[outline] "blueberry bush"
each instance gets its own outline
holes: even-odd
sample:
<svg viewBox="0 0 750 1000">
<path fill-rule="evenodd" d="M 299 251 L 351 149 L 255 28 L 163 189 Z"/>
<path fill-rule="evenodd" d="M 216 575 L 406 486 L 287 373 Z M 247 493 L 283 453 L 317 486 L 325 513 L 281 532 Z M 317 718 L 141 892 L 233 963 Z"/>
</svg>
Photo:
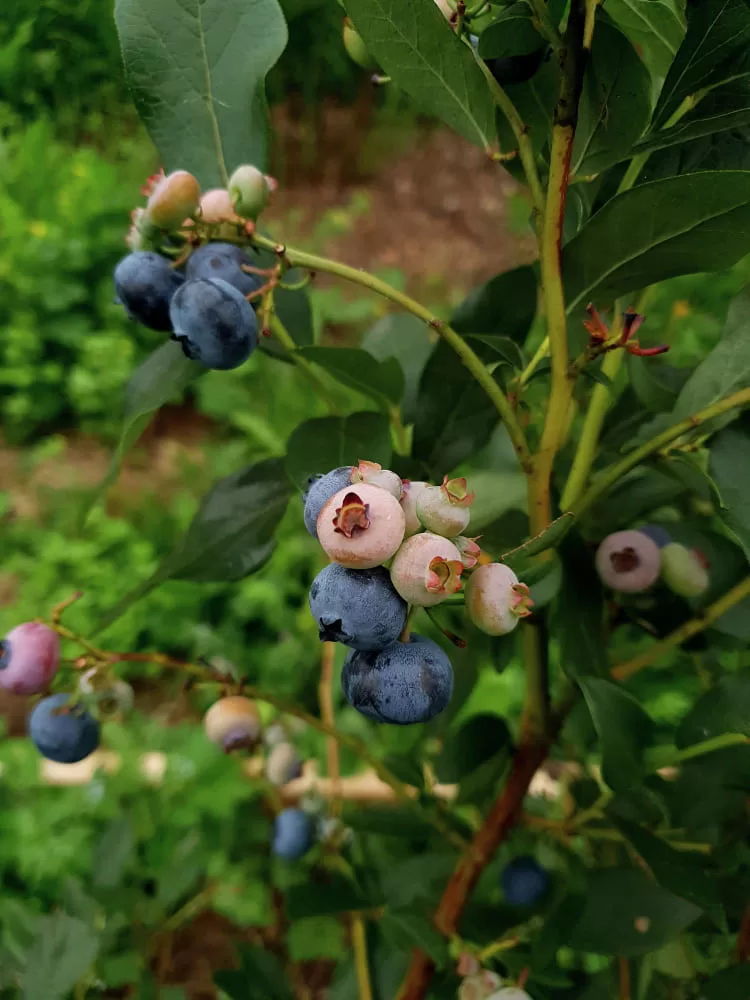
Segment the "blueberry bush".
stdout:
<svg viewBox="0 0 750 1000">
<path fill-rule="evenodd" d="M 29 744 L 5 750 L 9 814 L 37 751 L 49 765 L 101 767 L 87 789 L 97 840 L 90 830 L 62 895 L 27 863 L 3 873 L 11 891 L 0 902 L 0 989 L 22 997 L 174 996 L 167 957 L 176 931 L 204 906 L 233 920 L 240 947 L 213 979 L 222 998 L 408 1000 L 745 1000 L 750 994 L 750 856 L 747 838 L 750 761 L 750 478 L 750 300 L 746 289 L 726 303 L 726 323 L 714 347 L 689 368 L 648 312 L 664 283 L 731 267 L 750 254 L 750 4 L 745 0 L 409 0 L 344 0 L 342 47 L 378 86 L 396 87 L 526 186 L 537 260 L 491 278 L 444 317 L 368 271 L 291 246 L 262 219 L 278 183 L 269 175 L 265 80 L 285 49 L 288 31 L 278 0 L 117 0 L 115 14 L 128 84 L 164 164 L 122 226 L 129 251 L 114 269 L 113 292 L 127 315 L 164 339 L 128 382 L 121 439 L 108 478 L 87 502 L 92 526 L 123 459 L 159 408 L 197 381 L 227 379 L 255 353 L 289 394 L 286 415 L 312 401 L 282 444 L 218 479 L 168 553 L 106 606 L 88 593 L 72 595 L 8 631 L 0 649 L 0 687 L 37 700 L 28 721 Z M 292 634 L 254 649 L 258 629 L 237 632 L 230 657 L 199 656 L 160 614 L 140 636 L 132 617 L 180 580 L 211 598 L 265 582 L 265 616 Z M 320 275 L 349 284 L 393 307 L 357 348 L 316 344 L 307 287 Z M 140 671 L 204 725 L 165 733 L 132 711 Z M 145 791 L 137 762 L 145 750 L 165 753 L 154 786 Z M 124 773 L 106 778 L 108 753 L 116 752 Z M 213 789 L 219 775 L 230 778 L 228 796 Z M 175 810 L 167 835 L 158 815 Z"/>
</svg>

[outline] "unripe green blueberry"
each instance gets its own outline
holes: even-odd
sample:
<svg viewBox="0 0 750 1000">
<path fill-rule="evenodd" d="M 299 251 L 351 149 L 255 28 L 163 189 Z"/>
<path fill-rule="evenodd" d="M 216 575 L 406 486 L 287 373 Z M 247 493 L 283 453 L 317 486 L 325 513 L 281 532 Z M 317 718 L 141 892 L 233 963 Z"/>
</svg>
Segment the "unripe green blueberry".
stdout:
<svg viewBox="0 0 750 1000">
<path fill-rule="evenodd" d="M 379 464 L 361 460 L 358 466 L 352 468 L 351 483 L 366 483 L 386 490 L 398 500 L 402 498 L 403 488 L 402 480 L 397 474 L 389 470 L 384 470 Z"/>
<path fill-rule="evenodd" d="M 696 552 L 677 542 L 671 542 L 661 549 L 661 571 L 664 582 L 674 593 L 686 598 L 696 598 L 706 591 L 710 582 L 710 577 L 707 569 Z"/>
<path fill-rule="evenodd" d="M 350 19 L 348 17 L 344 19 L 343 34 L 343 38 L 344 46 L 349 56 L 355 64 L 368 71 L 373 71 L 378 68 L 378 64 L 370 54 L 362 38 L 354 27 Z"/>
<path fill-rule="evenodd" d="M 605 538 L 596 552 L 596 567 L 602 582 L 618 592 L 637 593 L 646 590 L 654 584 L 658 578 L 661 565 L 661 554 L 658 546 L 651 538 L 637 530 L 627 530 L 613 533 Z"/>
<path fill-rule="evenodd" d="M 269 203 L 270 191 L 265 175 L 255 166 L 249 164 L 245 164 L 238 167 L 233 173 L 229 180 L 228 189 L 230 199 L 235 211 L 245 218 L 256 220 Z"/>
<path fill-rule="evenodd" d="M 319 541 L 330 559 L 350 569 L 368 569 L 381 565 L 391 559 L 403 541 L 405 528 L 405 516 L 399 502 L 384 489 L 366 484 L 359 484 L 343 488 L 333 495 L 323 508 L 317 520 L 316 528 Z"/>
<path fill-rule="evenodd" d="M 403 480 L 402 485 L 401 505 L 406 517 L 406 536 L 409 537 L 423 530 L 423 526 L 417 514 L 417 504 L 420 497 L 425 490 L 431 487 L 427 482 Z"/>
<path fill-rule="evenodd" d="M 462 534 L 468 525 L 470 518 L 470 507 L 474 499 L 474 493 L 467 492 L 467 483 L 465 478 L 450 479 L 446 476 L 441 487 L 430 486 L 421 492 L 416 505 L 418 518 L 428 531 L 452 538 Z"/>
<path fill-rule="evenodd" d="M 429 532 L 423 532 L 406 539 L 396 554 L 391 567 L 391 580 L 396 590 L 407 603 L 424 607 L 434 606 L 460 590 L 463 567 L 461 554 L 453 542 L 439 535 Z"/>
<path fill-rule="evenodd" d="M 201 196 L 200 186 L 196 178 L 188 171 L 178 170 L 160 179 L 154 187 L 148 199 L 146 210 L 147 217 L 152 224 L 163 230 L 171 230 L 180 227 L 185 218 L 193 216 L 197 211 Z"/>
<path fill-rule="evenodd" d="M 515 629 L 520 619 L 531 614 L 532 602 L 527 584 L 520 583 L 515 573 L 506 565 L 499 563 L 491 563 L 479 567 L 473 571 L 465 587 L 467 613 L 472 622 L 480 629 L 490 635 L 499 636 L 507 634 Z"/>
<path fill-rule="evenodd" d="M 203 719 L 204 729 L 209 740 L 228 752 L 237 749 L 251 749 L 259 739 L 261 731 L 260 716 L 253 702 L 243 696 L 230 696 L 219 700 L 207 711 Z"/>
</svg>

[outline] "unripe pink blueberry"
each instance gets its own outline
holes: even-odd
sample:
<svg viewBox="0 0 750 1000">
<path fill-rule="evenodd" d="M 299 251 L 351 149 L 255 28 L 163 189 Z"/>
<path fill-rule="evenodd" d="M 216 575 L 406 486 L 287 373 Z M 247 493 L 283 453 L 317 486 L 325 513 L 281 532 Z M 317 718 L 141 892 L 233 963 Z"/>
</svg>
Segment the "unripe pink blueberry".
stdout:
<svg viewBox="0 0 750 1000">
<path fill-rule="evenodd" d="M 441 487 L 431 486 L 422 491 L 417 501 L 417 514 L 422 524 L 429 531 L 452 538 L 462 534 L 468 525 L 470 518 L 470 507 L 474 499 L 474 494 L 467 491 L 467 483 L 465 478 L 450 479 L 446 476 Z"/>
<path fill-rule="evenodd" d="M 631 593 L 642 592 L 654 584 L 659 576 L 661 565 L 661 557 L 659 547 L 651 538 L 637 530 L 626 530 L 613 533 L 605 538 L 596 552 L 596 567 L 601 580 L 608 586 L 617 591 Z"/>
<path fill-rule="evenodd" d="M 453 539 L 454 543 L 461 554 L 464 569 L 471 570 L 476 566 L 481 554 L 481 549 L 477 542 L 478 536 L 473 538 L 465 536 L 459 536 Z"/>
<path fill-rule="evenodd" d="M 261 732 L 260 716 L 254 703 L 247 698 L 240 696 L 231 696 L 220 699 L 209 708 L 203 719 L 204 729 L 209 740 L 228 752 L 237 749 L 251 749 L 259 739 Z"/>
<path fill-rule="evenodd" d="M 171 230 L 179 227 L 185 218 L 193 216 L 197 211 L 201 197 L 200 186 L 196 178 L 188 171 L 178 170 L 160 179 L 155 185 L 148 199 L 146 209 L 147 217 L 152 224 L 161 229 Z"/>
<path fill-rule="evenodd" d="M 519 582 L 518 577 L 507 565 L 499 563 L 491 563 L 479 567 L 472 572 L 465 588 L 467 614 L 476 627 L 488 634 L 495 636 L 505 635 L 514 630 L 521 618 L 530 615 L 533 604 L 526 584 Z"/>
<path fill-rule="evenodd" d="M 463 565 L 460 552 L 454 543 L 439 535 L 427 531 L 406 539 L 396 554 L 391 567 L 391 580 L 396 590 L 407 603 L 423 607 L 434 606 L 460 590 Z"/>
<path fill-rule="evenodd" d="M 270 197 L 270 189 L 265 176 L 256 166 L 245 164 L 238 167 L 233 173 L 229 180 L 228 191 L 234 210 L 242 216 L 249 219 L 256 220 L 268 204 Z"/>
<path fill-rule="evenodd" d="M 273 747 L 265 762 L 265 770 L 266 776 L 271 784 L 280 787 L 300 776 L 302 772 L 302 763 L 294 746 L 287 742 L 282 742 Z"/>
<path fill-rule="evenodd" d="M 11 630 L 0 643 L 0 687 L 15 694 L 22 695 L 30 695 L 40 693 L 46 689 L 57 672 L 59 661 L 59 639 L 57 634 L 46 625 L 34 622 L 28 622 L 20 625 Z"/>
<path fill-rule="evenodd" d="M 391 559 L 403 541 L 405 528 L 405 516 L 399 502 L 386 490 L 367 484 L 359 484 L 343 488 L 331 497 L 318 516 L 316 527 L 318 539 L 329 558 L 347 568 L 354 569 L 368 569 L 381 565 Z"/>
<path fill-rule="evenodd" d="M 359 465 L 352 468 L 351 480 L 353 484 L 364 483 L 384 489 L 393 495 L 397 500 L 401 499 L 403 491 L 402 481 L 397 474 L 389 470 L 385 470 L 377 463 L 360 460 Z"/>
<path fill-rule="evenodd" d="M 666 585 L 675 593 L 686 598 L 694 598 L 699 596 L 707 590 L 710 583 L 710 577 L 705 560 L 696 550 L 692 550 L 677 542 L 671 542 L 661 549 L 661 574 Z"/>
<path fill-rule="evenodd" d="M 458 1000 L 486 1000 L 502 986 L 502 980 L 497 974 L 489 970 L 481 970 L 481 971 L 469 974 L 460 985 L 458 993 Z"/>
<path fill-rule="evenodd" d="M 515 987 L 506 987 L 490 995 L 486 1000 L 532 1000 L 532 998 L 525 990 Z"/>
<path fill-rule="evenodd" d="M 417 504 L 420 497 L 426 489 L 430 488 L 430 484 L 425 482 L 404 480 L 402 483 L 402 490 L 401 505 L 404 511 L 406 518 L 406 536 L 409 537 L 423 530 L 423 526 L 417 514 Z"/>
</svg>

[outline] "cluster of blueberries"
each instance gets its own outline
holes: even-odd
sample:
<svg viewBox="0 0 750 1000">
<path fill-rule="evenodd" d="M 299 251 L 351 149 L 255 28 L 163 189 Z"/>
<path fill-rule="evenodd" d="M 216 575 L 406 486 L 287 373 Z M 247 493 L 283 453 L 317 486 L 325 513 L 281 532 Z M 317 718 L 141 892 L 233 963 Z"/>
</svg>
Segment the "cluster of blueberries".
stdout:
<svg viewBox="0 0 750 1000">
<path fill-rule="evenodd" d="M 623 593 L 641 593 L 650 589 L 660 580 L 674 593 L 685 598 L 699 598 L 710 586 L 709 564 L 702 553 L 673 540 L 667 529 L 658 524 L 648 524 L 638 528 L 612 533 L 603 540 L 596 553 L 596 567 L 602 582 L 613 590 Z"/>
<path fill-rule="evenodd" d="M 267 204 L 273 182 L 252 165 L 243 165 L 233 173 L 227 189 L 213 189 L 202 193 L 196 179 L 188 171 L 176 171 L 153 181 L 146 208 L 136 209 L 127 242 L 132 251 L 117 264 L 114 272 L 115 296 L 130 318 L 151 329 L 170 333 L 187 357 L 211 369 L 225 370 L 237 368 L 247 360 L 258 344 L 258 324 L 254 306 L 265 281 L 253 258 L 239 246 L 227 240 L 240 234 L 248 219 L 254 220 Z M 211 241 L 198 246 L 198 224 Z"/>
<path fill-rule="evenodd" d="M 532 607 L 528 589 L 506 565 L 484 561 L 476 539 L 465 536 L 474 497 L 463 478 L 445 479 L 441 486 L 404 480 L 376 463 L 361 461 L 357 467 L 343 466 L 311 479 L 304 497 L 304 522 L 308 531 L 318 539 L 331 563 L 317 575 L 310 588 L 309 603 L 321 640 L 341 643 L 351 648 L 343 667 L 342 686 L 345 697 L 356 710 L 377 722 L 404 725 L 428 722 L 449 704 L 453 687 L 453 670 L 448 656 L 433 640 L 409 632 L 410 607 L 431 608 L 462 590 L 464 573 L 470 574 L 464 590 L 467 613 L 477 627 L 494 636 L 511 632 Z"/>
</svg>

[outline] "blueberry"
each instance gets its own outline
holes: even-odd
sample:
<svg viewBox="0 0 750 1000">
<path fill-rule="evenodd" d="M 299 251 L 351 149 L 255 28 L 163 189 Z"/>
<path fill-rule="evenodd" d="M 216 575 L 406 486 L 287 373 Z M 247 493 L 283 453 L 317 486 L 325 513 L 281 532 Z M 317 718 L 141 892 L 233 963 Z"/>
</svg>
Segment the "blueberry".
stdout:
<svg viewBox="0 0 750 1000">
<path fill-rule="evenodd" d="M 276 856 L 289 860 L 296 860 L 302 857 L 311 848 L 314 838 L 314 829 L 311 817 L 304 810 L 297 808 L 287 808 L 278 813 L 275 819 L 273 828 L 272 851 Z"/>
<path fill-rule="evenodd" d="M 78 705 L 68 694 L 61 693 L 42 699 L 34 708 L 29 718 L 28 726 L 29 736 L 41 754 L 49 760 L 60 763 L 75 763 L 87 757 L 98 747 L 100 739 L 100 728 L 97 720 Z"/>
<path fill-rule="evenodd" d="M 0 643 L 0 687 L 16 694 L 23 695 L 37 694 L 45 690 L 57 671 L 59 660 L 59 640 L 57 635 L 51 628 L 39 623 L 29 622 L 15 627 Z"/>
<path fill-rule="evenodd" d="M 268 756 L 265 763 L 265 770 L 266 776 L 271 784 L 280 787 L 299 777 L 302 773 L 302 763 L 296 750 L 293 745 L 287 742 L 282 742 L 273 747 Z"/>
<path fill-rule="evenodd" d="M 651 539 L 660 550 L 672 542 L 672 537 L 666 529 L 660 525 L 654 524 L 641 525 L 637 530 Z"/>
<path fill-rule="evenodd" d="M 539 901 L 546 892 L 550 883 L 549 873 L 531 856 L 519 856 L 514 859 L 506 866 L 501 875 L 501 886 L 506 899 L 509 903 L 519 906 L 530 906 Z"/>
<path fill-rule="evenodd" d="M 167 259 L 152 251 L 136 251 L 123 258 L 114 269 L 114 281 L 117 299 L 123 306 L 129 317 L 152 329 L 160 331 L 171 331 L 170 306 L 173 296 L 184 280 L 182 274 L 173 268 Z"/>
<path fill-rule="evenodd" d="M 310 534 L 317 538 L 317 520 L 321 511 L 330 498 L 341 489 L 351 484 L 352 466 L 343 466 L 335 469 L 309 482 L 308 489 L 305 495 L 304 520 L 305 526 Z"/>
<path fill-rule="evenodd" d="M 661 555 L 657 544 L 643 532 L 635 530 L 627 530 L 613 533 L 606 537 L 598 548 L 596 555 L 596 567 L 602 581 L 616 591 L 634 593 L 645 591 L 654 584 L 659 575 L 661 567 Z"/>
<path fill-rule="evenodd" d="M 309 595 L 310 609 L 317 623 L 321 640 L 339 642 L 358 650 L 380 650 L 396 641 L 406 625 L 408 606 L 392 585 L 389 572 L 383 567 L 362 570 L 348 569 L 332 563 L 320 572 L 313 582 Z"/>
<path fill-rule="evenodd" d="M 186 356 L 212 369 L 225 370 L 237 368 L 246 361 L 257 345 L 258 337 L 255 313 L 241 292 L 222 278 L 187 280 L 173 298 L 170 311 L 174 332 L 173 336 L 181 345 Z"/>
<path fill-rule="evenodd" d="M 351 651 L 345 662 L 342 675 L 342 689 L 347 700 L 360 713 L 377 722 L 404 725 L 427 722 L 444 710 L 451 698 L 453 687 L 453 671 L 450 661 L 444 651 L 432 640 L 412 634 L 408 643 L 395 642 L 379 652 Z"/>
<path fill-rule="evenodd" d="M 185 275 L 188 280 L 219 278 L 231 285 L 244 295 L 248 295 L 261 288 L 264 282 L 261 276 L 244 272 L 241 265 L 253 265 L 253 260 L 239 246 L 221 242 L 213 242 L 204 245 L 191 254 L 185 267 Z"/>
<path fill-rule="evenodd" d="M 541 65 L 547 51 L 544 46 L 532 52 L 507 57 L 487 58 L 486 63 L 496 81 L 502 86 L 526 82 L 534 76 Z"/>
</svg>

